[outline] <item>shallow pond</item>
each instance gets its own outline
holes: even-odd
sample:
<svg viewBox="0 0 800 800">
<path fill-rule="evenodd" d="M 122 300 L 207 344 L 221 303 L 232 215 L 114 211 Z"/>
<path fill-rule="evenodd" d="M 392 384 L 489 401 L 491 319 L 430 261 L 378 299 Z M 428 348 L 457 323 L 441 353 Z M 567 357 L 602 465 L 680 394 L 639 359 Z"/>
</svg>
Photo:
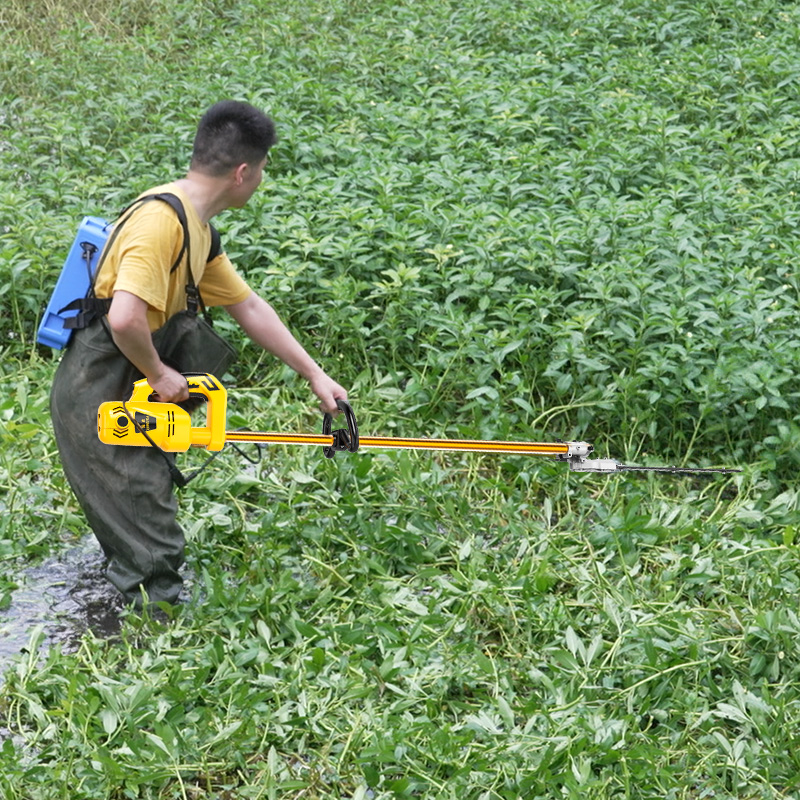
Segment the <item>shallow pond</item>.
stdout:
<svg viewBox="0 0 800 800">
<path fill-rule="evenodd" d="M 119 631 L 122 605 L 118 593 L 106 580 L 104 574 L 104 558 L 95 537 L 88 535 L 74 546 L 34 567 L 24 570 L 16 579 L 20 587 L 13 592 L 10 606 L 0 612 L 0 672 L 6 666 L 9 660 L 25 648 L 35 627 L 42 626 L 45 635 L 44 648 L 59 644 L 66 653 L 76 648 L 82 634 L 90 629 L 99 637 L 110 637 Z"/>
</svg>

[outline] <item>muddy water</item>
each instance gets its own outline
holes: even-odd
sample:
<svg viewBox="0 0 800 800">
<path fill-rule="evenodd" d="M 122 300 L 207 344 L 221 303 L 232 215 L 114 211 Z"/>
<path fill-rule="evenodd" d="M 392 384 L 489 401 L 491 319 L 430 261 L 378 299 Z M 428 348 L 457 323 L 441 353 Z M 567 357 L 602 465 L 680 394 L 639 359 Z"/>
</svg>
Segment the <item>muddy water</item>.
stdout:
<svg viewBox="0 0 800 800">
<path fill-rule="evenodd" d="M 42 626 L 45 635 L 44 648 L 59 644 L 66 653 L 75 649 L 83 633 L 91 629 L 99 638 L 112 636 L 119 631 L 122 605 L 117 592 L 104 578 L 104 559 L 94 536 L 87 536 L 78 544 L 36 566 L 22 572 L 18 578 L 19 588 L 13 592 L 10 606 L 0 612 L 0 673 L 8 663 L 10 658 L 20 653 L 26 646 L 35 627 Z"/>
</svg>

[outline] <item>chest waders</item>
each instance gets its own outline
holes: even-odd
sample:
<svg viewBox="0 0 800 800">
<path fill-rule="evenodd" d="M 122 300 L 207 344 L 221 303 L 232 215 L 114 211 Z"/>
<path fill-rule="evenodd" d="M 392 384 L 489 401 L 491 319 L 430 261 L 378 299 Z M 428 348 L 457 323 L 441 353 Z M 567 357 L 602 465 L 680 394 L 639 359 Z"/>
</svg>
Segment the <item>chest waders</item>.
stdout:
<svg viewBox="0 0 800 800">
<path fill-rule="evenodd" d="M 108 448 L 95 437 L 85 437 L 86 426 L 96 427 L 96 407 L 106 399 L 127 396 L 132 382 L 141 377 L 137 369 L 121 355 L 99 320 L 76 332 L 57 369 L 51 392 L 51 415 L 62 464 L 68 480 L 108 560 L 107 577 L 128 602 L 140 603 L 142 586 L 151 602 L 176 602 L 183 585 L 178 571 L 184 560 L 185 537 L 176 519 L 177 501 L 172 491 L 172 480 L 161 455 L 151 448 Z"/>
</svg>

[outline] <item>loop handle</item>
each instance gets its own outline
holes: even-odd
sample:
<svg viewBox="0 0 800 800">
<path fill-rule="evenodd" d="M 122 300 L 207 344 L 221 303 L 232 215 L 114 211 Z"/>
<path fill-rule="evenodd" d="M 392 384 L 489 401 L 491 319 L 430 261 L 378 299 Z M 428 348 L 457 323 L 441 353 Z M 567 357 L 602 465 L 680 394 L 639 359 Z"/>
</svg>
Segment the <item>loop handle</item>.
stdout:
<svg viewBox="0 0 800 800">
<path fill-rule="evenodd" d="M 336 402 L 339 409 L 344 413 L 348 428 L 331 431 L 332 415 L 326 412 L 323 418 L 322 434 L 333 436 L 333 445 L 322 448 L 326 458 L 334 458 L 337 451 L 357 452 L 359 445 L 358 427 L 354 413 L 350 405 L 343 399 L 337 398 Z"/>
</svg>

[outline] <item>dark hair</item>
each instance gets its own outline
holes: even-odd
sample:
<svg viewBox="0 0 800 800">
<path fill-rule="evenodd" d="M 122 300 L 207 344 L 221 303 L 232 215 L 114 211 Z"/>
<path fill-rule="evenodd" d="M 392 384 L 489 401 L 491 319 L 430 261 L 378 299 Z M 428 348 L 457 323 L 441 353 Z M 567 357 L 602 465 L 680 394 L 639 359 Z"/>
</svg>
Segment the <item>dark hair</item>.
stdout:
<svg viewBox="0 0 800 800">
<path fill-rule="evenodd" d="M 254 164 L 260 162 L 277 139 L 273 120 L 255 107 L 243 102 L 228 100 L 217 103 L 208 110 L 200 120 L 194 141 L 191 168 L 215 176 L 224 174 L 242 163 Z"/>
</svg>

